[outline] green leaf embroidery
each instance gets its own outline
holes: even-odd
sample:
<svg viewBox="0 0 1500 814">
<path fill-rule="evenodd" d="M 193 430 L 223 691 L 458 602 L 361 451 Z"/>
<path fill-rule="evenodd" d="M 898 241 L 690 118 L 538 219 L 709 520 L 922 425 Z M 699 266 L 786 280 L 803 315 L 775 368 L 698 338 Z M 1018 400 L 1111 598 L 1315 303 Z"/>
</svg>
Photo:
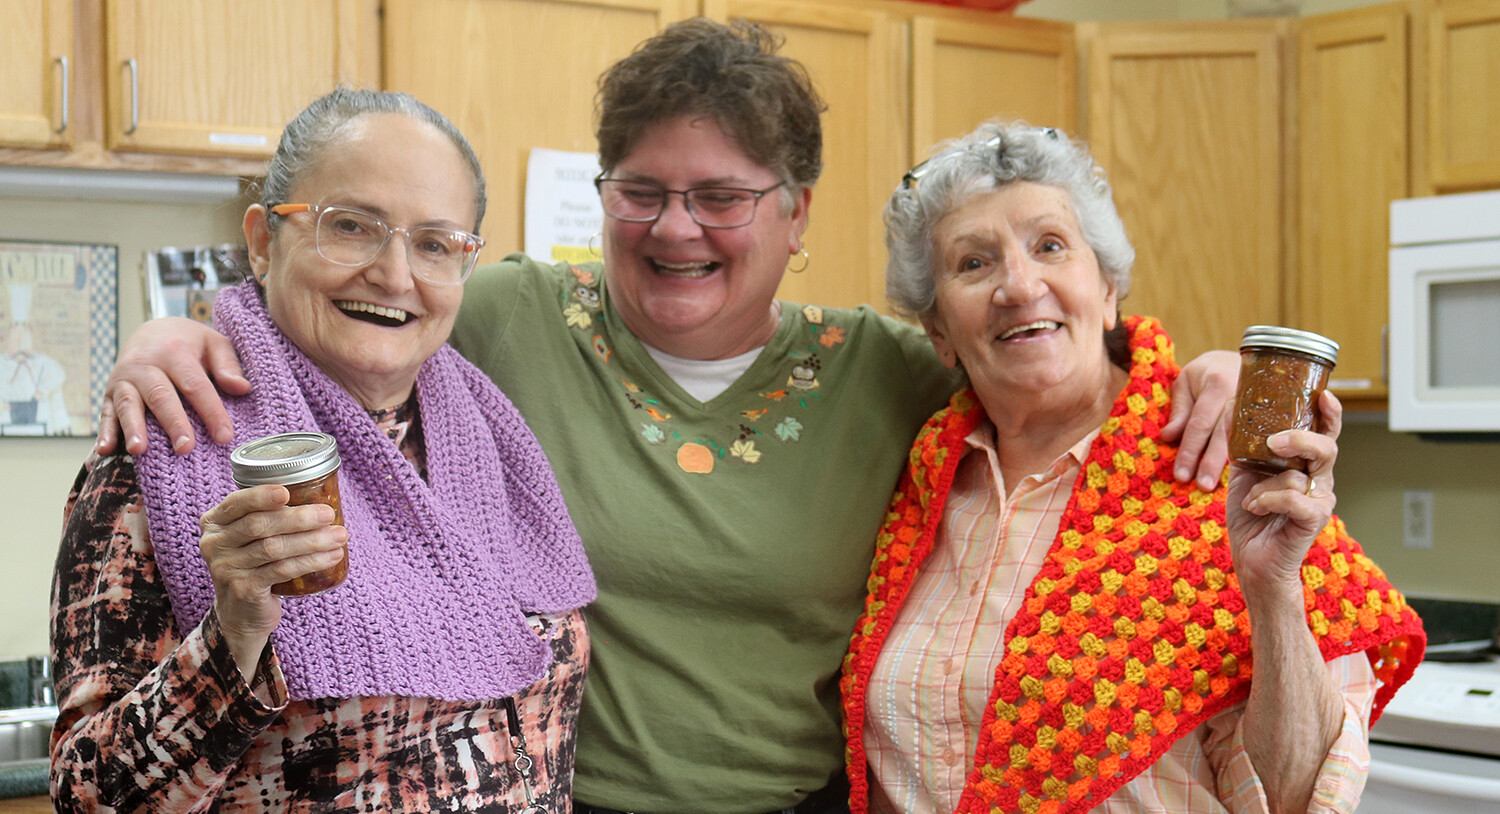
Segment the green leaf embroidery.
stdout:
<svg viewBox="0 0 1500 814">
<path fill-rule="evenodd" d="M 800 431 L 804 426 L 793 417 L 788 416 L 781 421 L 774 429 L 775 435 L 783 442 L 800 440 Z"/>
</svg>

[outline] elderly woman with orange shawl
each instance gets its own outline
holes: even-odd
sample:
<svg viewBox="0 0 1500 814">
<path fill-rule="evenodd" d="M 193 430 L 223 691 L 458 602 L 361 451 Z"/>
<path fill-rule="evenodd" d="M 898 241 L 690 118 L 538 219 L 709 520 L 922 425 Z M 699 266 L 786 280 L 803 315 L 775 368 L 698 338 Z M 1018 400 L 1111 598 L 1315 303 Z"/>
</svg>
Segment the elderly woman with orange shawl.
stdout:
<svg viewBox="0 0 1500 814">
<path fill-rule="evenodd" d="M 923 427 L 879 535 L 865 614 L 855 629 L 842 680 L 853 812 L 1165 812 L 1352 811 L 1368 764 L 1368 726 L 1420 658 L 1425 640 L 1417 617 L 1334 517 L 1333 470 L 1342 409 L 1330 394 L 1319 402 L 1322 432 L 1289 431 L 1271 438 L 1276 453 L 1304 460 L 1306 469 L 1270 475 L 1237 467 L 1212 493 L 1171 480 L 1176 449 L 1160 438 L 1177 370 L 1169 337 L 1157 322 L 1118 316 L 1134 256 L 1103 175 L 1083 148 L 1055 130 L 988 123 L 909 173 L 887 206 L 889 291 L 898 307 L 921 319 L 944 362 L 962 366 L 972 384 Z"/>
</svg>

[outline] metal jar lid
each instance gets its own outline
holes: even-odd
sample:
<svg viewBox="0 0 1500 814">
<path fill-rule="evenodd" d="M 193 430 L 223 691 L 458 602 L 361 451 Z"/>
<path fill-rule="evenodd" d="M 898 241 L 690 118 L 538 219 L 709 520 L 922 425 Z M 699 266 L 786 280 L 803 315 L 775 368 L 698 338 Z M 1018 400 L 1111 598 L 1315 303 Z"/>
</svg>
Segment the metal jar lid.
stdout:
<svg viewBox="0 0 1500 814">
<path fill-rule="evenodd" d="M 290 432 L 265 437 L 246 443 L 233 451 L 230 457 L 234 481 L 243 487 L 266 484 L 290 485 L 318 479 L 338 469 L 341 462 L 335 439 L 330 435 L 313 432 Z"/>
<path fill-rule="evenodd" d="M 1245 329 L 1240 347 L 1241 350 L 1252 348 L 1267 348 L 1287 350 L 1315 356 L 1325 361 L 1330 366 L 1336 365 L 1340 345 L 1336 341 L 1315 333 L 1283 327 L 1266 325 L 1254 325 Z"/>
</svg>

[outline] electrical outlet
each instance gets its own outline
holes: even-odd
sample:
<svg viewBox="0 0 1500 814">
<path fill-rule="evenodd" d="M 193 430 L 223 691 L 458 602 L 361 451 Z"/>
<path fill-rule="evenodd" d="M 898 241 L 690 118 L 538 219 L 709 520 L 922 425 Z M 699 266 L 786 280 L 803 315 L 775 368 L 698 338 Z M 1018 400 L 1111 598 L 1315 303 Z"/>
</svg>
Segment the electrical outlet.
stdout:
<svg viewBox="0 0 1500 814">
<path fill-rule="evenodd" d="M 1414 549 L 1431 549 L 1433 545 L 1433 492 L 1424 490 L 1408 490 L 1403 492 L 1403 523 L 1404 547 Z"/>
</svg>

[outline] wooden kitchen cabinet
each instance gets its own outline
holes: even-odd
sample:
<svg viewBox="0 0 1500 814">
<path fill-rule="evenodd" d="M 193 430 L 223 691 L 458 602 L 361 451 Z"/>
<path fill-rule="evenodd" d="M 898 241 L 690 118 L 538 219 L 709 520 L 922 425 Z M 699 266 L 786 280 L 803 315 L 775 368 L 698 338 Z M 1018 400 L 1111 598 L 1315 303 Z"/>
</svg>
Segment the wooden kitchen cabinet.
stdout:
<svg viewBox="0 0 1500 814">
<path fill-rule="evenodd" d="M 981 122 L 990 118 L 1019 119 L 1040 126 L 1052 126 L 1077 134 L 1077 63 L 1074 26 L 1066 23 L 1002 16 L 984 12 L 968 12 L 965 18 L 917 16 L 911 21 L 911 114 L 912 149 L 907 165 L 914 165 L 925 159 L 936 142 L 965 135 Z"/>
<path fill-rule="evenodd" d="M 488 242 L 480 261 L 492 261 L 523 248 L 525 171 L 531 147 L 583 152 L 597 151 L 592 115 L 597 76 L 608 66 L 628 54 L 640 42 L 669 23 L 692 13 L 675 0 L 583 0 L 574 3 L 549 0 L 386 0 L 382 56 L 387 89 L 409 92 L 449 117 L 470 140 L 481 161 L 489 190 L 489 208 L 482 231 Z"/>
<path fill-rule="evenodd" d="M 1185 361 L 1210 348 L 1237 348 L 1246 325 L 1280 322 L 1284 313 L 1283 289 L 1288 219 L 1284 216 L 1283 73 L 1281 47 L 1287 31 L 1285 21 L 1239 20 L 1226 22 L 1128 23 L 1079 26 L 1089 52 L 1088 109 L 1090 146 L 1113 186 L 1115 200 L 1136 251 L 1132 288 L 1121 310 L 1159 317 L 1176 342 L 1178 360 Z"/>
<path fill-rule="evenodd" d="M 769 27 L 787 38 L 781 53 L 803 62 L 829 107 L 823 118 L 823 173 L 814 190 L 810 222 L 804 238 L 810 264 L 805 273 L 785 275 L 777 296 L 796 302 L 846 307 L 867 303 L 883 306 L 885 253 L 881 211 L 893 187 L 908 167 L 905 140 L 907 106 L 899 89 L 904 85 L 906 58 L 891 17 L 884 10 L 768 0 L 706 0 L 704 15 L 718 20 L 746 19 Z"/>
<path fill-rule="evenodd" d="M 379 0 L 268 0 L 249 4 L 238 0 L 0 0 L 0 164 L 242 175 L 260 174 L 285 122 L 314 97 L 340 84 L 379 87 Z M 67 128 L 63 128 L 62 56 L 68 56 Z M 127 60 L 135 60 L 134 82 Z"/>
<path fill-rule="evenodd" d="M 0 0 L 0 77 L 5 77 L 0 83 L 0 145 L 26 147 L 66 147 L 70 142 L 72 133 L 66 101 L 70 95 L 74 68 L 72 0 Z"/>
<path fill-rule="evenodd" d="M 1425 134 L 1427 182 L 1437 193 L 1500 187 L 1500 140 L 1494 136 L 1500 129 L 1500 106 L 1496 91 L 1500 81 L 1500 0 L 1419 0 L 1419 14 L 1425 25 L 1425 58 L 1416 61 L 1418 90 L 1422 91 L 1426 117 Z"/>
<path fill-rule="evenodd" d="M 1382 398 L 1386 395 L 1383 336 L 1388 310 L 1387 260 L 1390 201 L 1409 196 L 1408 4 L 1394 3 L 1298 20 L 1297 115 L 1298 246 L 1296 272 L 1298 300 L 1293 325 L 1331 337 L 1342 344 L 1331 387 L 1344 399 Z"/>
<path fill-rule="evenodd" d="M 107 142 L 110 149 L 269 158 L 285 123 L 312 99 L 341 83 L 377 87 L 380 81 L 370 57 L 362 66 L 358 45 L 364 20 L 358 0 L 260 0 L 250 3 L 227 0 L 105 0 Z"/>
</svg>

